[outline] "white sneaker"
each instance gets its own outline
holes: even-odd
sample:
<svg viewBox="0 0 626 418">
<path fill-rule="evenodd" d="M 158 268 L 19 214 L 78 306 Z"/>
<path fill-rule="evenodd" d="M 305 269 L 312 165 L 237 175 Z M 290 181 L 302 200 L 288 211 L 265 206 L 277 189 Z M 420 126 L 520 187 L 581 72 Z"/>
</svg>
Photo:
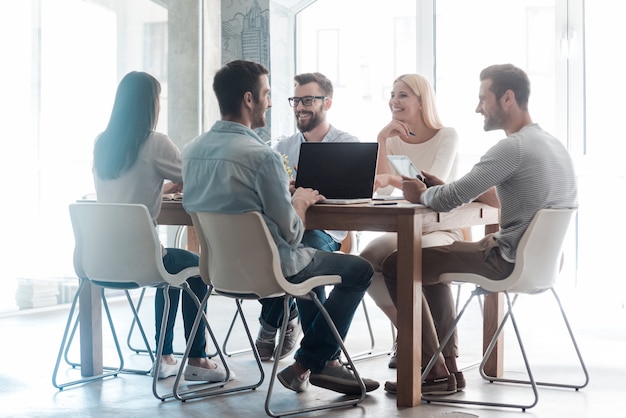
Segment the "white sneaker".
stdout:
<svg viewBox="0 0 626 418">
<path fill-rule="evenodd" d="M 190 381 L 218 382 L 225 381 L 227 374 L 225 369 L 221 365 L 217 364 L 217 368 L 213 369 L 209 369 L 195 366 L 187 365 L 184 372 L 184 376 L 185 380 Z M 230 370 L 229 380 L 235 380 L 235 374 L 233 370 Z"/>
<path fill-rule="evenodd" d="M 164 379 L 169 377 L 174 376 L 178 373 L 180 365 L 177 361 L 175 364 L 168 364 L 161 362 L 159 368 L 158 375 L 158 379 Z M 154 377 L 155 364 L 153 366 L 150 375 Z"/>
</svg>

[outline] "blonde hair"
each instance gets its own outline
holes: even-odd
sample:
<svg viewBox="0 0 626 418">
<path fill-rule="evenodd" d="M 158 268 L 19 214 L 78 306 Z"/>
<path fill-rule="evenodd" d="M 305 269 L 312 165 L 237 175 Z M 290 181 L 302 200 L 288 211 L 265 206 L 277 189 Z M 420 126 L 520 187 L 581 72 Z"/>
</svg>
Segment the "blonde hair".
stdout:
<svg viewBox="0 0 626 418">
<path fill-rule="evenodd" d="M 394 80 L 394 84 L 399 81 L 402 81 L 420 98 L 423 110 L 421 115 L 426 126 L 431 129 L 440 129 L 444 127 L 437 112 L 435 98 L 435 92 L 431 85 L 426 78 L 418 74 L 405 74 L 398 77 Z"/>
</svg>

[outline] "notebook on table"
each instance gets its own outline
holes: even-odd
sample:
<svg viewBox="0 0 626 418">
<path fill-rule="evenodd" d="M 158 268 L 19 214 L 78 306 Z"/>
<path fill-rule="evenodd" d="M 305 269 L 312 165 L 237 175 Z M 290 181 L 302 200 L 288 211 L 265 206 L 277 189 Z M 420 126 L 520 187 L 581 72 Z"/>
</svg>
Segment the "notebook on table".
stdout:
<svg viewBox="0 0 626 418">
<path fill-rule="evenodd" d="M 327 199 L 319 203 L 343 204 L 365 203 L 371 201 L 374 188 L 374 181 L 376 170 L 378 147 L 378 142 L 333 142 L 327 143 L 305 142 L 301 144 L 295 183 L 296 187 L 306 187 L 318 190 Z"/>
</svg>

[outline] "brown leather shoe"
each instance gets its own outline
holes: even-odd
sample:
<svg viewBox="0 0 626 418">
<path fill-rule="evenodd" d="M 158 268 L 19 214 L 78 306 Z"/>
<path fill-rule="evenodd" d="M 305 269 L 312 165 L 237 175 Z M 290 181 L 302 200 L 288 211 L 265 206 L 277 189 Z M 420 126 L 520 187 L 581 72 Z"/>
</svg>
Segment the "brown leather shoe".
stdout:
<svg viewBox="0 0 626 418">
<path fill-rule="evenodd" d="M 437 396 L 453 394 L 457 392 L 457 382 L 454 374 L 451 374 L 445 377 L 434 379 L 428 379 L 422 383 L 422 395 L 433 395 Z M 388 393 L 397 394 L 397 382 L 386 381 L 384 388 Z"/>
</svg>

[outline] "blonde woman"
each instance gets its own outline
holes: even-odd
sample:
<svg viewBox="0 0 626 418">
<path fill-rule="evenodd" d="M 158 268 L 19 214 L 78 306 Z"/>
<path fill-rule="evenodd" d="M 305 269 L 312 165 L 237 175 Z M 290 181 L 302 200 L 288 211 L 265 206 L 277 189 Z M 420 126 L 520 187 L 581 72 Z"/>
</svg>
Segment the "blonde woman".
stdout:
<svg viewBox="0 0 626 418">
<path fill-rule="evenodd" d="M 379 133 L 377 139 L 379 146 L 378 165 L 375 185 L 376 193 L 384 195 L 392 194 L 394 188 L 401 189 L 402 178 L 388 162 L 387 155 L 407 155 L 416 167 L 447 181 L 456 179 L 458 160 L 457 154 L 458 137 L 454 128 L 444 127 L 437 113 L 434 90 L 428 81 L 420 74 L 407 74 L 399 77 L 394 81 L 389 102 L 391 113 L 391 120 Z M 397 249 L 397 238 L 395 233 L 385 233 L 369 243 L 360 254 L 373 265 L 375 272 L 368 292 L 383 312 L 389 317 L 393 324 L 397 326 L 397 313 L 394 294 L 393 300 L 385 285 L 381 270 L 382 264 L 386 257 Z M 425 234 L 422 238 L 423 247 L 446 245 L 463 238 L 460 230 L 449 230 Z M 456 372 L 456 353 L 444 353 L 446 365 L 442 359 L 434 369 L 431 377 L 436 378 L 447 377 L 452 372 Z M 424 287 L 425 302 L 430 302 L 434 321 L 438 324 L 437 301 L 449 295 L 437 286 L 432 289 Z M 423 393 L 438 392 L 455 391 L 457 386 L 448 381 L 433 387 L 423 385 Z M 395 352 L 389 363 L 389 367 L 396 368 Z M 424 353 L 423 359 L 429 361 L 431 354 Z M 424 333 L 432 328 L 424 324 Z M 430 304 L 424 303 L 424 309 L 428 309 Z"/>
</svg>

